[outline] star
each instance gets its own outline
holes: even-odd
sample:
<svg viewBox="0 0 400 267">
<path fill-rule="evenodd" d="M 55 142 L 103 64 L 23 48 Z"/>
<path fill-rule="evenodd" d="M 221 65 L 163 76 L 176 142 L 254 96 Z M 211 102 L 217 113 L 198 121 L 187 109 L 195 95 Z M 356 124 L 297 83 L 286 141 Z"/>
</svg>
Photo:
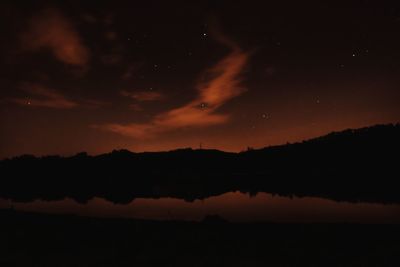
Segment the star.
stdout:
<svg viewBox="0 0 400 267">
<path fill-rule="evenodd" d="M 262 118 L 265 119 L 269 119 L 269 115 L 267 114 L 262 114 Z"/>
</svg>

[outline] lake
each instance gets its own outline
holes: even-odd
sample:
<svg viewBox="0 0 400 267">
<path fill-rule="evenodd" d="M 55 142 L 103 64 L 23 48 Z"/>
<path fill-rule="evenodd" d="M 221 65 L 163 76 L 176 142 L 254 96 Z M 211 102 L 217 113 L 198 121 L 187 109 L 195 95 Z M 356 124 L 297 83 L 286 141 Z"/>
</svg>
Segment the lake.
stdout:
<svg viewBox="0 0 400 267">
<path fill-rule="evenodd" d="M 204 200 L 196 200 L 191 203 L 180 199 L 170 198 L 151 199 L 147 198 L 138 198 L 127 204 L 115 204 L 100 198 L 94 198 L 84 205 L 70 199 L 51 201 L 36 200 L 28 203 L 16 202 L 0 199 L 0 208 L 13 208 L 17 210 L 49 213 L 70 214 L 98 217 L 121 217 L 160 220 L 180 220 L 201 221 L 206 215 L 217 215 L 231 222 L 333 222 L 372 223 L 400 223 L 400 205 L 396 204 L 386 205 L 382 204 L 338 202 L 326 199 L 311 197 L 283 197 L 265 193 L 259 193 L 255 196 L 237 192 L 230 192 L 218 196 L 210 197 Z"/>
</svg>

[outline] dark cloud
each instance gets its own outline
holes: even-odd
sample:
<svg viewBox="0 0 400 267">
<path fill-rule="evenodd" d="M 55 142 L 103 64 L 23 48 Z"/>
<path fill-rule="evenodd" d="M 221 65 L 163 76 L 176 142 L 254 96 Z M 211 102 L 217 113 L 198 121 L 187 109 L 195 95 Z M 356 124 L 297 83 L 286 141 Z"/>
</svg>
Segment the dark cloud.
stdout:
<svg viewBox="0 0 400 267">
<path fill-rule="evenodd" d="M 43 49 L 49 49 L 58 60 L 66 64 L 84 67 L 89 63 L 89 50 L 83 43 L 78 33 L 69 19 L 56 9 L 46 9 L 30 19 L 28 27 L 25 32 L 21 36 L 21 44 L 24 49 L 30 51 L 37 51 Z"/>
</svg>

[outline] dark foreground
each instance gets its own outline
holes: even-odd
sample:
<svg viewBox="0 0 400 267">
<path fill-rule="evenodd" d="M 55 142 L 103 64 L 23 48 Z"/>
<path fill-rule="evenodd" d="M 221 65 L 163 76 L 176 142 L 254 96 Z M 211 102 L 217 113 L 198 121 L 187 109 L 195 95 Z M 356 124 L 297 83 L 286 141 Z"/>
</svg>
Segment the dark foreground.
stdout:
<svg viewBox="0 0 400 267">
<path fill-rule="evenodd" d="M 59 215 L 43 215 L 2 210 L 0 214 L 0 266 L 153 266 L 400 266 L 400 225 L 310 224 L 232 224 L 214 219 L 202 223 L 182 222 L 161 222 L 125 219 L 101 219 Z"/>
</svg>

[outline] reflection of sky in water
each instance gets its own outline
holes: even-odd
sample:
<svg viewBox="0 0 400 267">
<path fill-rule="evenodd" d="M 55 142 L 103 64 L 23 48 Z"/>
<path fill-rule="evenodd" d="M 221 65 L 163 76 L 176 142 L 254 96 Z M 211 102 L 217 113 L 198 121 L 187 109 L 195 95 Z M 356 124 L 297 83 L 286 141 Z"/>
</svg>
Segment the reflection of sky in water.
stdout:
<svg viewBox="0 0 400 267">
<path fill-rule="evenodd" d="M 0 200 L 0 208 L 8 208 L 12 206 L 18 210 L 73 214 L 101 217 L 126 217 L 152 219 L 169 219 L 202 220 L 207 214 L 217 214 L 230 221 L 264 221 L 287 222 L 355 222 L 378 223 L 400 223 L 400 205 L 391 205 L 356 203 L 340 202 L 317 198 L 309 197 L 291 199 L 286 197 L 272 196 L 271 194 L 261 193 L 254 197 L 237 192 L 233 192 L 192 202 L 187 202 L 183 200 L 170 198 L 154 199 L 136 199 L 132 202 L 124 205 L 112 203 L 100 198 L 94 198 L 86 204 L 79 204 L 70 199 L 49 202 L 39 200 L 29 203 L 13 203 L 8 200 Z"/>
</svg>

